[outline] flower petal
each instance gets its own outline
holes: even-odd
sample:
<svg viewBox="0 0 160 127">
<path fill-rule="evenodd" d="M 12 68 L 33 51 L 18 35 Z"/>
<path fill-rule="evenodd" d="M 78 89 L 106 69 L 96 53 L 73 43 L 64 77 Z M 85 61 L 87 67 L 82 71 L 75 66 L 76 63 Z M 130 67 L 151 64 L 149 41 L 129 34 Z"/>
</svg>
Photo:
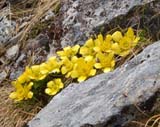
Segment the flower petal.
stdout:
<svg viewBox="0 0 160 127">
<path fill-rule="evenodd" d="M 132 28 L 130 27 L 129 26 L 127 33 L 126 31 L 126 36 L 130 38 L 132 41 L 135 37 L 134 32 Z"/>
<path fill-rule="evenodd" d="M 133 42 L 132 46 L 135 47 L 140 39 L 140 37 L 136 37 L 134 41 Z"/>
<path fill-rule="evenodd" d="M 16 92 L 12 92 L 9 96 L 9 98 L 13 99 L 17 98 L 17 93 Z"/>
<path fill-rule="evenodd" d="M 100 69 L 102 68 L 102 65 L 100 63 L 96 63 L 94 64 L 95 68 Z"/>
<path fill-rule="evenodd" d="M 61 90 L 64 86 L 64 84 L 62 83 L 61 84 L 60 82 L 59 87 Z"/>
<path fill-rule="evenodd" d="M 115 65 L 115 60 L 112 60 L 111 63 L 111 67 L 114 67 Z"/>
<path fill-rule="evenodd" d="M 72 47 L 72 50 L 76 53 L 77 53 L 80 47 L 79 45 L 74 45 L 76 46 Z"/>
<path fill-rule="evenodd" d="M 126 50 L 126 51 L 121 52 L 119 55 L 123 57 L 127 56 L 130 52 L 130 50 Z"/>
<path fill-rule="evenodd" d="M 93 56 L 86 56 L 85 59 L 85 61 L 89 61 L 88 62 L 93 60 Z"/>
<path fill-rule="evenodd" d="M 96 69 L 92 69 L 90 72 L 89 76 L 94 76 L 96 73 Z"/>
<path fill-rule="evenodd" d="M 30 100 L 33 96 L 33 92 L 30 91 L 27 96 L 27 98 L 30 98 Z"/>
<path fill-rule="evenodd" d="M 52 91 L 51 90 L 50 88 L 46 88 L 45 91 L 46 94 L 50 95 Z"/>
<path fill-rule="evenodd" d="M 52 88 L 54 84 L 54 82 L 53 81 L 49 81 L 47 84 L 47 87 Z"/>
<path fill-rule="evenodd" d="M 66 74 L 68 70 L 67 69 L 65 66 L 62 66 L 61 70 L 62 74 Z"/>
<path fill-rule="evenodd" d="M 85 55 L 88 54 L 88 50 L 90 50 L 88 48 L 83 46 L 83 47 L 80 48 L 80 53 L 81 55 Z"/>
<path fill-rule="evenodd" d="M 109 67 L 105 68 L 104 67 L 103 72 L 105 72 L 106 73 L 111 71 L 111 68 L 107 68 Z"/>
<path fill-rule="evenodd" d="M 112 34 L 112 38 L 115 42 L 119 42 L 122 38 L 123 37 L 121 32 L 119 31 L 117 31 Z"/>
<path fill-rule="evenodd" d="M 76 72 L 75 70 L 71 72 L 71 77 L 73 78 L 77 78 L 78 76 L 77 70 Z"/>
<path fill-rule="evenodd" d="M 87 77 L 85 76 L 81 76 L 78 78 L 78 82 L 80 82 L 84 81 Z"/>
<path fill-rule="evenodd" d="M 112 50 L 115 54 L 119 54 L 120 52 L 121 51 L 118 43 L 113 43 L 111 47 Z"/>
<path fill-rule="evenodd" d="M 93 48 L 95 52 L 99 52 L 100 51 L 100 47 L 96 46 L 98 47 L 95 47 Z"/>
<path fill-rule="evenodd" d="M 85 44 L 85 45 L 89 47 L 93 47 L 94 46 L 94 42 L 92 38 L 88 40 L 87 40 Z"/>
</svg>

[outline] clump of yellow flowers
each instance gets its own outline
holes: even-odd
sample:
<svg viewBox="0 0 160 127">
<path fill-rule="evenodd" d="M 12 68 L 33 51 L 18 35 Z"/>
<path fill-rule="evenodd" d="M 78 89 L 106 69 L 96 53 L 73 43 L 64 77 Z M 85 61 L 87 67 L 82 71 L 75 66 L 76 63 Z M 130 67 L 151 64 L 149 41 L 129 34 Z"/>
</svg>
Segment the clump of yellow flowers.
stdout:
<svg viewBox="0 0 160 127">
<path fill-rule="evenodd" d="M 16 79 L 18 80 L 13 81 L 12 84 L 15 88 L 15 91 L 11 93 L 9 97 L 16 101 L 20 101 L 30 99 L 38 95 L 42 95 L 37 92 L 42 91 L 48 95 L 54 95 L 58 93 L 61 89 L 65 87 L 65 85 L 62 80 L 65 80 L 62 77 L 76 79 L 79 83 L 85 80 L 89 77 L 96 75 L 97 70 L 101 70 L 106 73 L 111 71 L 114 69 L 116 62 L 115 56 L 119 56 L 123 57 L 129 54 L 131 51 L 137 44 L 140 39 L 139 37 L 135 35 L 133 30 L 130 26 L 125 34 L 119 31 L 114 32 L 112 35 L 108 33 L 104 38 L 101 33 L 94 39 L 92 38 L 88 39 L 84 45 L 80 47 L 79 45 L 65 47 L 62 51 L 58 51 L 56 56 L 49 58 L 46 62 L 39 65 L 34 65 L 30 67 L 26 67 L 25 71 Z M 57 77 L 58 74 L 60 77 Z"/>
</svg>

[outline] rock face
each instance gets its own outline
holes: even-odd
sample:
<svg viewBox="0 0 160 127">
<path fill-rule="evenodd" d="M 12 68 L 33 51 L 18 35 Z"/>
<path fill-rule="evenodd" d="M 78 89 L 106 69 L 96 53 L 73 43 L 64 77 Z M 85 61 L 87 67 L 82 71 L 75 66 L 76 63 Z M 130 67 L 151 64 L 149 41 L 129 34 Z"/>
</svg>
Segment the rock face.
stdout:
<svg viewBox="0 0 160 127">
<path fill-rule="evenodd" d="M 134 57 L 134 58 L 112 72 L 104 74 L 101 74 L 89 79 L 86 81 L 79 84 L 74 83 L 70 85 L 53 98 L 49 104 L 37 114 L 35 118 L 28 123 L 29 127 L 118 127 L 124 125 L 136 116 L 138 112 L 135 104 L 140 106 L 141 110 L 149 110 L 153 107 L 156 96 L 156 92 L 160 91 L 160 41 L 158 41 L 144 49 L 140 54 Z"/>
<path fill-rule="evenodd" d="M 67 31 L 66 33 L 61 40 L 62 40 L 61 43 L 62 47 L 64 47 L 68 45 L 75 45 L 76 43 L 83 44 L 90 35 L 94 33 L 93 30 L 93 29 L 109 22 L 114 18 L 118 16 L 127 14 L 131 8 L 142 5 L 144 5 L 153 1 L 157 1 L 155 0 L 86 0 L 88 1 L 80 0 L 69 0 L 65 0 L 64 4 L 62 7 L 62 12 L 64 12 L 64 19 L 62 24 L 63 24 L 64 29 L 68 30 Z"/>
<path fill-rule="evenodd" d="M 10 40 L 8 39 L 11 39 L 13 35 L 13 33 L 15 29 L 16 25 L 15 22 L 8 20 L 6 16 L 0 16 L 0 46 L 3 45 L 1 46 L 6 45 L 3 43 L 7 43 L 6 42 Z"/>
</svg>

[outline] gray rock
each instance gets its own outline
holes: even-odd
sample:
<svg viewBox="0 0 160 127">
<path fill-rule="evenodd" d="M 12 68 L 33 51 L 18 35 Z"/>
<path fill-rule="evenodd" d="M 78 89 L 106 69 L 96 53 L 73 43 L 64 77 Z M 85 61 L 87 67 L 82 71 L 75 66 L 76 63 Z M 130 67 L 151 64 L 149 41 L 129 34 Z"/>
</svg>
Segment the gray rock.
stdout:
<svg viewBox="0 0 160 127">
<path fill-rule="evenodd" d="M 15 33 L 16 23 L 15 22 L 8 19 L 7 17 L 10 13 L 10 11 L 7 7 L 6 9 L 2 10 L 2 12 L 0 12 L 0 46 L 3 46 L 4 44 L 5 43 L 11 39 Z"/>
<path fill-rule="evenodd" d="M 54 17 L 55 17 L 55 13 L 53 11 L 49 10 L 50 11 L 46 12 L 44 20 L 41 21 L 47 21 Z"/>
<path fill-rule="evenodd" d="M 49 46 L 50 40 L 48 36 L 43 34 L 39 34 L 36 38 L 33 39 L 29 39 L 26 46 L 25 47 L 26 52 L 27 50 L 32 49 L 36 50 L 38 48 L 44 47 L 49 48 Z"/>
<path fill-rule="evenodd" d="M 4 69 L 1 73 L 0 71 L 0 83 L 4 80 L 5 80 L 7 76 L 7 73 Z"/>
<path fill-rule="evenodd" d="M 155 93 L 160 90 L 160 41 L 158 41 L 148 47 L 138 55 L 134 57 L 134 58 L 112 72 L 104 74 L 101 74 L 87 80 L 87 81 L 77 84 L 75 83 L 71 84 L 54 97 L 48 105 L 43 109 L 28 123 L 29 127 L 85 127 L 89 126 L 96 127 L 115 127 L 123 125 L 127 122 L 136 117 L 138 111 L 135 104 L 140 106 L 141 110 L 150 110 L 154 104 L 154 99 L 156 98 Z"/>
<path fill-rule="evenodd" d="M 67 31 L 65 35 L 61 39 L 61 43 L 62 47 L 64 47 L 68 45 L 75 45 L 76 43 L 81 44 L 83 44 L 90 35 L 93 34 L 93 29 L 101 25 L 108 23 L 114 18 L 118 16 L 127 14 L 132 8 L 138 6 L 143 5 L 156 0 L 86 0 L 88 1 L 82 0 L 69 0 L 65 0 L 63 7 L 62 5 L 62 10 L 64 18 L 63 23 L 64 29 L 67 29 Z"/>
<path fill-rule="evenodd" d="M 17 44 L 13 46 L 7 50 L 5 55 L 7 59 L 13 59 L 11 60 L 15 59 L 16 55 L 17 56 L 19 52 L 19 45 Z"/>
</svg>

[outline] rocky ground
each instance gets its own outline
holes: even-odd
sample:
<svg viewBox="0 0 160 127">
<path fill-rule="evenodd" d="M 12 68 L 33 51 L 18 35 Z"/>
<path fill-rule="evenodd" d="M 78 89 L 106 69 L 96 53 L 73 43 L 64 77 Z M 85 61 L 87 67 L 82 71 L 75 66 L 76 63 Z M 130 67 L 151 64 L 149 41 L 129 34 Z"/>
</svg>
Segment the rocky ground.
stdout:
<svg viewBox="0 0 160 127">
<path fill-rule="evenodd" d="M 83 45 L 88 38 L 99 33 L 105 34 L 114 32 L 116 30 L 121 30 L 131 26 L 139 32 L 141 33 L 141 43 L 134 53 L 119 62 L 117 66 L 120 66 L 112 73 L 99 75 L 79 85 L 72 84 L 54 98 L 28 125 L 31 127 L 58 127 L 113 127 L 121 127 L 119 126 L 129 127 L 144 126 L 146 122 L 151 116 L 159 113 L 159 90 L 160 86 L 159 77 L 160 69 L 159 64 L 160 54 L 159 50 L 160 30 L 160 0 L 120 0 L 122 1 L 114 0 L 65 0 L 61 1 L 57 0 L 0 0 L 0 85 L 0 107 L 2 107 L 0 110 L 0 126 L 5 127 L 21 127 L 34 117 L 37 112 L 45 105 L 43 101 L 36 104 L 37 105 L 31 104 L 27 108 L 23 106 L 13 104 L 13 103 L 8 97 L 8 95 L 13 88 L 10 84 L 10 82 L 20 75 L 23 71 L 26 65 L 38 64 L 44 61 L 49 57 L 55 54 L 55 51 L 59 50 L 68 45 L 73 45 L 78 44 Z M 155 43 L 145 49 L 144 48 L 153 43 Z M 134 58 L 135 54 L 139 54 Z M 145 50 L 141 53 L 140 53 L 143 49 Z M 116 76 L 118 79 L 114 79 Z M 48 117 L 46 119 L 42 117 Z"/>
</svg>

